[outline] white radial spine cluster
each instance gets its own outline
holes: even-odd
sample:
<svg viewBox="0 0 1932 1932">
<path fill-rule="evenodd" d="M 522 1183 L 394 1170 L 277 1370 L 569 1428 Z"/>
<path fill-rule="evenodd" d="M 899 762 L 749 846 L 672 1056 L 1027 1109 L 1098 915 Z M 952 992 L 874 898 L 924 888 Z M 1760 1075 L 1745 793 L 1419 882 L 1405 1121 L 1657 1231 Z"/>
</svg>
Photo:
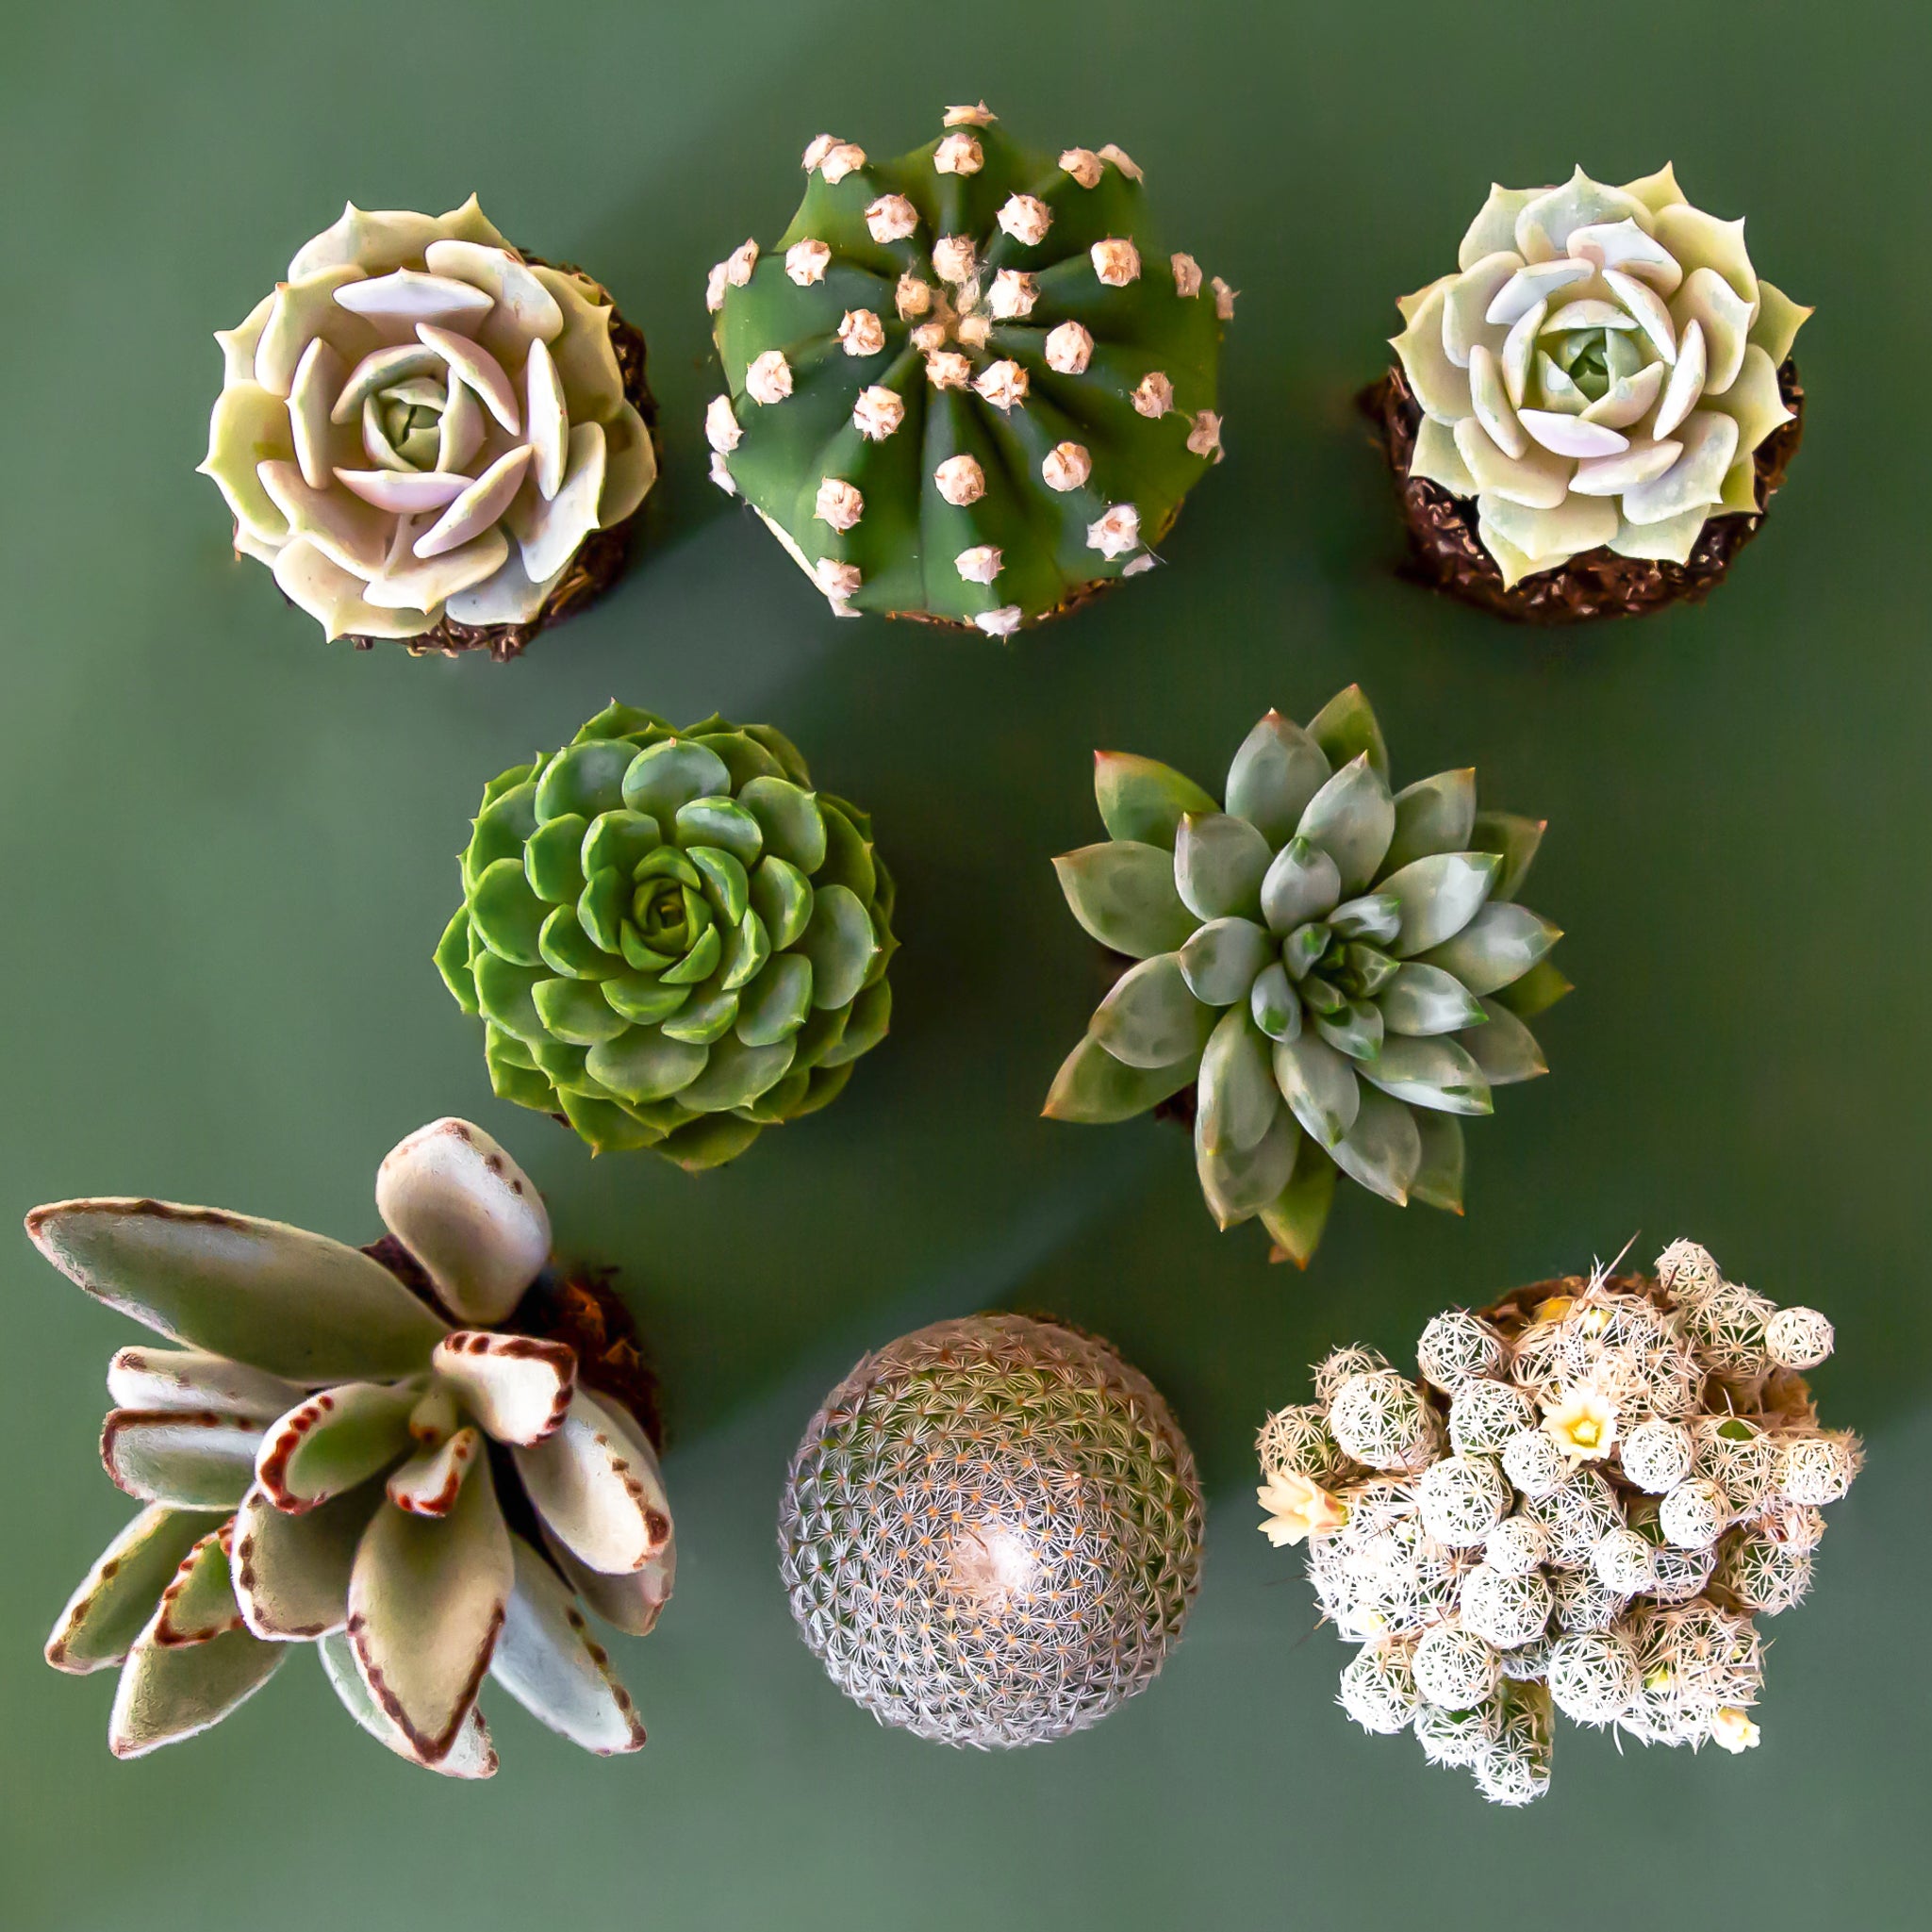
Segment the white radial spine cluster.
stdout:
<svg viewBox="0 0 1932 1932">
<path fill-rule="evenodd" d="M 1648 1742 L 1742 1750 L 1757 1742 L 1763 1647 L 1754 1619 L 1792 1609 L 1809 1590 L 1826 1505 L 1845 1494 L 1862 1460 L 1856 1437 L 1821 1428 L 1798 1371 L 1829 1356 L 1831 1324 L 1812 1308 L 1782 1309 L 1725 1277 L 1706 1249 L 1683 1241 L 1664 1250 L 1653 1277 L 1593 1275 L 1511 1297 L 1485 1313 L 1445 1310 L 1423 1329 L 1413 1381 L 1366 1347 L 1339 1348 L 1314 1368 L 1314 1398 L 1270 1415 L 1257 1440 L 1274 1543 L 1306 1543 L 1308 1574 L 1325 1618 L 1357 1651 L 1342 1675 L 1340 1703 L 1367 1730 L 1412 1729 L 1428 1762 L 1466 1769 L 1492 1802 L 1525 1804 L 1547 1789 L 1554 1712 Z"/>
</svg>

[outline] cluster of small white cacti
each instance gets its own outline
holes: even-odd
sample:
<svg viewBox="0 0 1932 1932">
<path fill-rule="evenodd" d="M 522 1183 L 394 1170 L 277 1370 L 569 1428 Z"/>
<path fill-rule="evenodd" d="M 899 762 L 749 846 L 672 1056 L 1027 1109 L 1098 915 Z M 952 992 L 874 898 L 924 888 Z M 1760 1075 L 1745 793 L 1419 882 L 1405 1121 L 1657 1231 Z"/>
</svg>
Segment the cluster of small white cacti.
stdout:
<svg viewBox="0 0 1932 1932">
<path fill-rule="evenodd" d="M 1777 1306 L 1725 1278 L 1703 1247 L 1677 1241 L 1658 1259 L 1655 1278 L 1593 1276 L 1520 1293 L 1482 1315 L 1450 1310 L 1430 1320 L 1418 1342 L 1419 1381 L 1411 1381 L 1371 1349 L 1340 1348 L 1314 1369 L 1315 1400 L 1272 1415 L 1259 1436 L 1266 1534 L 1279 1545 L 1309 1540 L 1308 1571 L 1325 1617 L 1360 1650 L 1341 1675 L 1340 1704 L 1370 1732 L 1414 1731 L 1429 1761 L 1466 1767 L 1489 1800 L 1522 1805 L 1548 1784 L 1554 1710 L 1655 1743 L 1752 1746 L 1763 1654 L 1753 1618 L 1789 1609 L 1806 1593 L 1825 1505 L 1845 1494 L 1861 1460 L 1853 1435 L 1820 1429 L 1802 1374 L 1830 1355 L 1834 1331 L 1817 1311 Z"/>
</svg>

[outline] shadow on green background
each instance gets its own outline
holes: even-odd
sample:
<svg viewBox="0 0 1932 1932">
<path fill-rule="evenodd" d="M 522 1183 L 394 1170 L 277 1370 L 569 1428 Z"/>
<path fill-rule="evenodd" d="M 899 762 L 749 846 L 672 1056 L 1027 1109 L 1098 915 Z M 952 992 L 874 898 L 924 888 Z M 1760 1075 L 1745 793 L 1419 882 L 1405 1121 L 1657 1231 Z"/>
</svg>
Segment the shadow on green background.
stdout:
<svg viewBox="0 0 1932 1932">
<path fill-rule="evenodd" d="M 0 95 L 9 451 L 0 492 L 8 895 L 0 1163 L 9 1212 L 81 1191 L 208 1199 L 366 1239 L 375 1161 L 407 1129 L 447 1111 L 487 1124 L 541 1182 L 567 1247 L 620 1265 L 666 1379 L 685 1568 L 662 1631 L 620 1654 L 653 1736 L 640 1759 L 597 1764 L 504 1709 L 496 1783 L 456 1790 L 372 1752 L 305 1664 L 212 1736 L 132 1766 L 106 1755 L 107 1680 L 68 1684 L 37 1661 L 59 1601 L 123 1512 L 94 1457 L 101 1368 L 126 1329 L 15 1247 L 4 1448 L 13 1474 L 0 1615 L 0 1879 L 22 1931 L 531 1923 L 558 1913 L 684 1927 L 1054 1926 L 1479 1925 L 1609 1884 L 1648 1924 L 1904 1925 L 1922 1863 L 1924 1677 L 1892 1662 L 1929 1582 L 1913 1461 L 1927 1453 L 1925 1229 L 1927 694 L 1917 380 L 1929 312 L 1924 23 L 1875 5 L 1682 6 L 1652 26 L 1576 6 L 1105 6 L 452 5 L 73 7 L 13 25 Z M 1340 1661 L 1292 1561 L 1253 1534 L 1251 1431 L 1329 1343 L 1359 1337 L 1405 1357 L 1429 1312 L 1612 1252 L 1641 1229 L 1640 1253 L 1690 1232 L 1772 1296 L 1825 1307 L 1841 1335 L 1822 1399 L 1871 1436 L 1874 1464 L 1836 1517 L 1815 1602 L 1775 1627 L 1762 1750 L 1740 1761 L 1631 1750 L 1565 1728 L 1553 1797 L 1527 1814 L 1495 1814 L 1404 1742 L 1363 1739 L 1330 1703 Z M 801 191 L 796 154 L 823 126 L 892 154 L 983 91 L 1026 140 L 1120 142 L 1145 165 L 1174 239 L 1243 289 L 1226 372 L 1229 461 L 1199 487 L 1153 577 L 1011 649 L 913 626 L 834 622 L 772 542 L 702 481 L 706 267 L 749 232 L 773 239 Z M 1215 1235 L 1173 1129 L 1054 1127 L 1036 1109 L 1097 989 L 1046 858 L 1095 835 L 1088 753 L 1116 744 L 1217 777 L 1269 703 L 1302 718 L 1351 679 L 1378 704 L 1401 780 L 1474 761 L 1489 801 L 1551 820 L 1535 884 L 1580 991 L 1544 1029 L 1554 1071 L 1474 1129 L 1466 1221 L 1346 1197 L 1311 1273 L 1268 1268 L 1259 1230 Z M 482 783 L 617 697 L 680 717 L 770 718 L 803 746 L 820 783 L 870 807 L 903 889 L 894 1033 L 832 1110 L 698 1181 L 639 1157 L 603 1159 L 488 1094 L 479 1042 L 429 966 Z M 193 475 L 220 369 L 209 330 L 237 321 L 340 202 L 443 207 L 474 189 L 507 234 L 599 274 L 649 336 L 669 459 L 640 567 L 611 600 L 507 669 L 325 648 L 256 566 L 232 560 L 216 492 Z M 1801 340 L 1808 438 L 1771 528 L 1710 606 L 1578 637 L 1528 636 L 1398 586 L 1392 509 L 1348 409 L 1407 289 L 1439 272 L 1489 181 L 1640 173 L 1672 156 L 1693 199 L 1749 220 L 1759 264 L 1819 314 Z M 924 1320 L 994 1303 L 1053 1308 L 1113 1337 L 1175 1400 L 1216 1499 L 1203 1600 L 1163 1681 L 1093 1735 L 1008 1759 L 960 1758 L 880 1731 L 834 1695 L 789 1632 L 770 1536 L 784 1459 L 819 1395 L 860 1351 Z"/>
</svg>

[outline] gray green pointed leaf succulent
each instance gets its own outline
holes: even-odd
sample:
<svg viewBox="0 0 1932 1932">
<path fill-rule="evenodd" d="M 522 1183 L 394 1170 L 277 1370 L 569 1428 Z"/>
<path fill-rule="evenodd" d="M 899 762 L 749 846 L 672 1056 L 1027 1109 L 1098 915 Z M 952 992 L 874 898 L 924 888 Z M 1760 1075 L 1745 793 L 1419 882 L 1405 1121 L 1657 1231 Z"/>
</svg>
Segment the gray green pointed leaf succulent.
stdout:
<svg viewBox="0 0 1932 1932">
<path fill-rule="evenodd" d="M 653 1446 L 619 1394 L 583 1387 L 586 1364 L 565 1334 L 524 1332 L 515 1318 L 528 1296 L 536 1313 L 578 1294 L 549 1270 L 550 1223 L 533 1184 L 501 1146 L 469 1123 L 444 1119 L 409 1135 L 382 1164 L 376 1201 L 390 1236 L 367 1253 L 269 1221 L 145 1199 L 69 1201 L 33 1210 L 26 1226 L 47 1258 L 83 1288 L 189 1347 L 125 1347 L 113 1358 L 101 1456 L 113 1480 L 145 1503 L 76 1590 L 47 1643 L 48 1662 L 72 1673 L 120 1667 L 109 1738 L 117 1755 L 136 1756 L 209 1727 L 261 1686 L 297 1643 L 317 1643 L 330 1681 L 357 1723 L 410 1760 L 457 1778 L 488 1776 L 497 1763 L 476 1701 L 490 1674 L 553 1728 L 599 1753 L 636 1749 L 644 1732 L 577 1604 L 628 1631 L 648 1631 L 669 1593 L 676 1561 L 671 1519 Z M 542 1532 L 541 1554 L 511 1524 Z"/>
<path fill-rule="evenodd" d="M 437 949 L 437 965 L 457 1003 L 485 1021 L 487 1065 L 497 1095 L 568 1121 L 596 1151 L 648 1148 L 695 1172 L 735 1157 L 760 1131 L 826 1105 L 889 1026 L 894 879 L 874 846 L 869 816 L 840 798 L 814 790 L 802 757 L 779 732 L 712 717 L 679 732 L 654 715 L 613 702 L 560 751 L 506 771 L 487 787 L 460 868 L 465 897 Z M 466 1283 L 432 1269 L 445 1299 L 475 1308 L 486 1325 L 504 1288 L 487 1280 Z M 491 1214 L 515 1218 L 520 1206 L 498 1190 Z"/>
<path fill-rule="evenodd" d="M 1739 222 L 1722 222 L 1684 201 L 1671 168 L 1616 189 L 1592 181 L 1579 168 L 1564 185 L 1527 191 L 1495 188 L 1461 243 L 1458 270 L 1399 303 L 1406 328 L 1392 340 L 1424 416 L 1409 471 L 1477 504 L 1478 536 L 1510 586 L 1601 545 L 1625 556 L 1686 562 L 1709 518 L 1758 512 L 1753 457 L 1763 439 L 1791 418 L 1777 381 L 1800 324 L 1811 315 L 1757 274 Z"/>
<path fill-rule="evenodd" d="M 1338 1171 L 1382 1197 L 1461 1212 L 1464 1148 L 1459 1118 L 1490 1113 L 1495 1089 L 1547 1070 L 1527 1021 L 1570 989 L 1546 958 L 1558 930 L 1513 900 L 1542 834 L 1540 822 L 1478 810 L 1473 771 L 1446 771 L 1392 793 L 1383 735 L 1365 697 L 1351 685 L 1302 728 L 1270 711 L 1241 744 L 1225 782 L 1226 811 L 1191 780 L 1151 760 L 1106 751 L 1096 758 L 1096 791 L 1111 838 L 1054 861 L 1070 908 L 1090 935 L 1132 959 L 1057 1075 L 1044 1111 L 1051 1117 L 1097 1124 L 1130 1118 L 1193 1087 L 1197 1165 L 1206 1204 L 1223 1228 L 1258 1216 L 1274 1237 L 1277 1256 L 1306 1264 L 1322 1234 Z"/>
</svg>

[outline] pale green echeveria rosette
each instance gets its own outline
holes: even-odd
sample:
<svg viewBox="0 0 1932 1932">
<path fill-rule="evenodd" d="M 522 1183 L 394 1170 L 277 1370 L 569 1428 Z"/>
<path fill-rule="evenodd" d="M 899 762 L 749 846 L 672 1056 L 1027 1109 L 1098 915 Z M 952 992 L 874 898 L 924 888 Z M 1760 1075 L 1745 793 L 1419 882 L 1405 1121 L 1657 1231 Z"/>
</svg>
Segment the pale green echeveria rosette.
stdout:
<svg viewBox="0 0 1932 1932">
<path fill-rule="evenodd" d="M 141 1198 L 80 1198 L 34 1209 L 26 1230 L 48 1261 L 91 1295 L 140 1321 L 169 1344 L 124 1348 L 111 1360 L 101 1456 L 113 1481 L 141 1505 L 74 1592 L 46 1644 L 49 1662 L 72 1674 L 119 1668 L 108 1738 L 116 1756 L 136 1757 L 209 1728 L 258 1690 L 299 1644 L 313 1643 L 341 1702 L 363 1727 L 405 1759 L 455 1778 L 489 1776 L 497 1761 L 476 1700 L 487 1676 L 560 1734 L 603 1756 L 644 1743 L 635 1708 L 587 1628 L 582 1607 L 633 1633 L 650 1630 L 673 1583 L 673 1530 L 654 1450 L 629 1409 L 581 1385 L 571 1345 L 501 1328 L 550 1260 L 550 1222 L 534 1184 L 480 1128 L 444 1118 L 407 1137 L 382 1163 L 375 1197 L 385 1224 L 433 1290 L 436 1307 L 367 1252 L 272 1220 Z"/>
<path fill-rule="evenodd" d="M 1601 545 L 1626 556 L 1685 563 L 1709 518 L 1758 512 L 1753 454 L 1792 414 L 1780 396 L 1778 372 L 1808 310 L 1756 273 L 1741 221 L 1725 222 L 1687 203 L 1670 166 L 1618 188 L 1596 183 L 1579 170 L 1560 187 L 1513 190 L 1496 185 L 1460 246 L 1459 268 L 1399 303 L 1406 328 L 1392 340 L 1423 414 L 1410 471 L 1477 504 L 1478 537 L 1510 586 Z"/>
<path fill-rule="evenodd" d="M 284 282 L 234 330 L 217 332 L 226 367 L 203 470 L 218 484 L 235 517 L 237 548 L 270 565 L 283 592 L 337 636 L 415 638 L 447 616 L 476 626 L 531 622 L 587 537 L 630 518 L 655 479 L 655 455 L 644 420 L 623 393 L 606 295 L 586 277 L 523 260 L 471 200 L 441 216 L 346 208 L 340 220 L 296 253 Z"/>
<path fill-rule="evenodd" d="M 1138 962 L 1116 982 L 1056 1078 L 1045 1110 L 1050 1117 L 1095 1124 L 1129 1118 L 1194 1085 L 1197 1175 L 1209 1208 L 1223 1230 L 1259 1215 L 1283 1258 L 1306 1264 L 1324 1230 L 1337 1172 L 1400 1206 L 1412 1199 L 1461 1213 L 1464 1150 L 1460 1117 L 1490 1113 L 1493 1088 L 1544 1074 L 1546 1063 L 1526 1022 L 1571 989 L 1546 957 L 1560 932 L 1515 899 L 1544 831 L 1539 821 L 1478 809 L 1473 770 L 1444 771 L 1392 794 L 1382 734 L 1361 688 L 1349 686 L 1303 728 L 1271 710 L 1243 742 L 1228 772 L 1224 804 L 1175 769 L 1130 753 L 1098 753 L 1095 790 L 1109 839 L 1054 861 L 1070 908 L 1092 937 Z"/>
</svg>

